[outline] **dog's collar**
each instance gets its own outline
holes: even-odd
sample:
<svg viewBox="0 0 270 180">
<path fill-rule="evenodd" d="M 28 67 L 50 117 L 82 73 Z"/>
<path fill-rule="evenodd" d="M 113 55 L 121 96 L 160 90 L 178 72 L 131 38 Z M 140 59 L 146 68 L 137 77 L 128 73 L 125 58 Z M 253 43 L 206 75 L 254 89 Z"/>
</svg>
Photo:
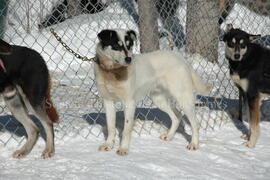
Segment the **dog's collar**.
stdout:
<svg viewBox="0 0 270 180">
<path fill-rule="evenodd" d="M 5 73 L 7 73 L 7 71 L 4 64 L 2 59 L 0 57 L 0 66 Z"/>
<path fill-rule="evenodd" d="M 125 66 L 121 66 L 113 68 L 106 68 L 106 66 L 102 63 L 100 62 L 102 61 L 100 61 L 98 56 L 96 56 L 95 59 L 95 61 L 94 61 L 102 71 L 107 72 L 112 72 L 116 71 L 120 69 L 123 69 L 124 67 Z"/>
<path fill-rule="evenodd" d="M 105 68 L 105 66 L 101 63 L 98 64 L 98 65 L 101 70 L 105 72 L 112 72 L 116 71 L 120 69 L 127 68 L 124 66 L 117 67 L 115 68 L 110 68 L 112 69 Z"/>
</svg>

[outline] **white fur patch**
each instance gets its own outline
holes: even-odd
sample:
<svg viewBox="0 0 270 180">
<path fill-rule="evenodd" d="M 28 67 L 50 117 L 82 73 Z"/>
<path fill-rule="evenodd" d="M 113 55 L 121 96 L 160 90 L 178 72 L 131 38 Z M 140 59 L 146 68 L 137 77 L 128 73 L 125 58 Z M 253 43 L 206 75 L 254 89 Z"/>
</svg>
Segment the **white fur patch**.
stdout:
<svg viewBox="0 0 270 180">
<path fill-rule="evenodd" d="M 240 48 L 240 53 L 241 57 L 240 60 L 242 57 L 242 55 L 243 57 L 247 50 L 247 47 L 243 48 Z"/>
<path fill-rule="evenodd" d="M 240 85 L 242 89 L 246 92 L 247 92 L 249 83 L 250 82 L 246 79 L 240 79 Z"/>
<path fill-rule="evenodd" d="M 13 97 L 16 93 L 16 89 L 14 87 L 12 90 L 8 91 L 6 91 L 3 93 L 4 97 L 9 98 Z"/>
<path fill-rule="evenodd" d="M 247 47 L 243 48 L 240 48 L 240 55 L 243 56 L 247 51 Z"/>
<path fill-rule="evenodd" d="M 244 78 L 242 79 L 241 80 L 239 75 L 235 73 L 236 74 L 231 75 L 231 78 L 235 84 L 239 85 L 245 92 L 247 92 L 249 83 L 248 80 L 249 79 Z"/>
<path fill-rule="evenodd" d="M 120 30 L 116 30 L 117 34 L 119 38 L 122 42 L 125 42 L 125 36 L 127 35 L 127 31 L 126 30 L 118 29 Z"/>
<path fill-rule="evenodd" d="M 236 43 L 236 39 L 234 37 L 232 40 L 233 43 Z"/>
<path fill-rule="evenodd" d="M 240 78 L 239 74 L 233 73 L 235 74 L 231 75 L 231 80 L 232 78 L 233 82 L 239 85 L 240 85 Z"/>
<path fill-rule="evenodd" d="M 233 61 L 234 59 L 234 49 L 229 47 L 227 44 L 225 50 L 226 57 L 228 57 L 232 59 Z"/>
</svg>

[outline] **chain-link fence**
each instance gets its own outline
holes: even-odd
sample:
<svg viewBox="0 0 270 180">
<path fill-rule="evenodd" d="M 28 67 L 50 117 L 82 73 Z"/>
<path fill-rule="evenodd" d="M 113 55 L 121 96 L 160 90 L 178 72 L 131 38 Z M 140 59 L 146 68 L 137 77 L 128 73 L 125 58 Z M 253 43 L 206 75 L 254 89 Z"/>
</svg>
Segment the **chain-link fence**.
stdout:
<svg viewBox="0 0 270 180">
<path fill-rule="evenodd" d="M 105 115 L 103 109 L 102 100 L 99 96 L 95 84 L 93 69 L 93 63 L 80 61 L 67 51 L 62 46 L 53 36 L 49 30 L 52 26 L 67 45 L 83 56 L 93 57 L 95 53 L 95 46 L 97 42 L 97 33 L 103 29 L 114 28 L 134 29 L 142 38 L 145 33 L 153 32 L 153 36 L 158 37 L 154 48 L 167 49 L 173 49 L 184 54 L 188 63 L 207 81 L 214 85 L 209 96 L 197 96 L 196 116 L 201 124 L 202 129 L 208 130 L 220 126 L 230 118 L 233 112 L 237 112 L 237 98 L 238 94 L 228 76 L 228 65 L 224 59 L 224 44 L 219 41 L 226 23 L 230 22 L 236 27 L 241 28 L 251 33 L 264 35 L 260 42 L 266 45 L 270 45 L 270 38 L 266 35 L 270 33 L 270 4 L 269 0 L 247 1 L 223 0 L 215 1 L 185 0 L 153 0 L 150 9 L 142 3 L 149 1 L 118 0 L 36 0 L 2 0 L 0 6 L 0 35 L 7 42 L 32 48 L 41 53 L 49 68 L 53 83 L 52 93 L 54 102 L 60 114 L 60 122 L 55 128 L 56 139 L 64 139 L 69 137 L 80 136 L 86 138 L 101 135 L 105 126 Z M 138 105 L 135 116 L 136 120 L 134 132 L 139 135 L 144 132 L 149 133 L 153 131 L 164 131 L 171 124 L 168 116 L 153 106 L 152 102 L 147 95 Z M 20 144 L 25 136 L 25 131 L 21 124 L 11 116 L 2 99 L 0 103 L 1 114 L 0 119 L 0 144 L 4 145 L 14 142 Z M 150 12 L 155 14 L 150 14 L 155 27 L 143 24 L 141 16 Z M 118 103 L 117 126 L 121 128 L 123 118 L 122 105 Z M 138 41 L 135 50 L 138 54 L 142 41 Z M 38 122 L 33 118 L 34 122 Z"/>
</svg>

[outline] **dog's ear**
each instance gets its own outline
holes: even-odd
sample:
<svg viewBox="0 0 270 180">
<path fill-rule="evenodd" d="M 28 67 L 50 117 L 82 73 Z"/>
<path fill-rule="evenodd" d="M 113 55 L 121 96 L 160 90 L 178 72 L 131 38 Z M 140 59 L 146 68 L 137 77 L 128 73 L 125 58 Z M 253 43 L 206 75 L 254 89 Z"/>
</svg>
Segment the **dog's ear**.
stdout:
<svg viewBox="0 0 270 180">
<path fill-rule="evenodd" d="M 224 43 L 225 42 L 228 40 L 228 33 L 225 32 L 221 37 L 221 39 Z"/>
<path fill-rule="evenodd" d="M 227 24 L 225 31 L 221 38 L 222 40 L 222 41 L 226 42 L 228 39 L 228 35 L 231 30 L 234 29 L 232 24 Z"/>
<path fill-rule="evenodd" d="M 249 34 L 249 41 L 253 43 L 254 43 L 261 38 L 261 35 L 253 35 Z"/>
<path fill-rule="evenodd" d="M 11 45 L 1 39 L 0 40 L 0 54 L 5 55 L 7 55 L 11 54 Z"/>
<path fill-rule="evenodd" d="M 129 35 L 133 41 L 136 41 L 137 40 L 137 36 L 135 31 L 133 30 L 128 30 L 127 33 Z"/>
<path fill-rule="evenodd" d="M 113 31 L 111 30 L 105 29 L 107 30 L 103 30 L 99 33 L 98 34 L 98 38 L 100 42 L 102 42 L 107 41 L 111 39 L 113 35 Z"/>
<path fill-rule="evenodd" d="M 231 24 L 227 24 L 225 32 L 227 33 L 233 29 L 233 25 Z"/>
</svg>

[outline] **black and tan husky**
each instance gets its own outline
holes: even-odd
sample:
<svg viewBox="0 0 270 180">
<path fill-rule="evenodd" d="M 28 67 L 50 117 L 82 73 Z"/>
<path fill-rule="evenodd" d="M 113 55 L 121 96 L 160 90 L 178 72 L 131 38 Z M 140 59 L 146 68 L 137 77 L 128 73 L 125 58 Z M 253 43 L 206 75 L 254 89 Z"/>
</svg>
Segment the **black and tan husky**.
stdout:
<svg viewBox="0 0 270 180">
<path fill-rule="evenodd" d="M 0 39 L 0 93 L 2 94 L 7 106 L 13 115 L 25 128 L 27 135 L 27 140 L 23 147 L 13 153 L 13 157 L 20 158 L 25 156 L 30 153 L 38 137 L 39 131 L 38 127 L 33 122 L 29 116 L 29 112 L 36 116 L 41 121 L 46 133 L 46 147 L 42 154 L 43 159 L 53 156 L 55 151 L 54 148 L 54 138 L 53 123 L 58 121 L 58 114 L 52 103 L 50 95 L 50 88 L 51 88 L 49 72 L 45 62 L 39 53 L 26 47 L 11 45 Z"/>
</svg>

